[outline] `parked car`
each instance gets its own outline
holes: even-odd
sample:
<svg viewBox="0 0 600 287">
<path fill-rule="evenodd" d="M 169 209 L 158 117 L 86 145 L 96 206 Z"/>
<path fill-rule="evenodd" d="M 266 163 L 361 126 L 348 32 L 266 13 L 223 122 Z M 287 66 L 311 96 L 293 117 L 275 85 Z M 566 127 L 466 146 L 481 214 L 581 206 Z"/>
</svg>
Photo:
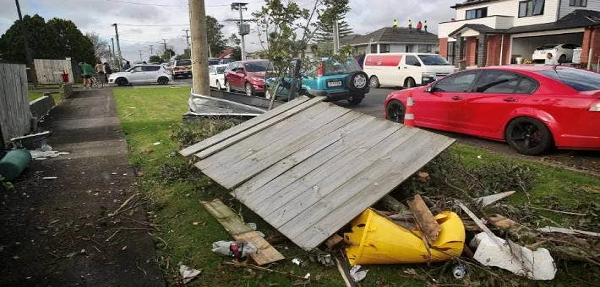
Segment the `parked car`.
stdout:
<svg viewBox="0 0 600 287">
<path fill-rule="evenodd" d="M 557 59 L 558 63 L 568 63 L 573 61 L 573 50 L 581 47 L 579 45 L 571 44 L 547 44 L 537 48 L 532 55 L 532 61 L 540 63 L 544 63 L 546 59 L 548 53 L 552 54 L 554 59 Z"/>
<path fill-rule="evenodd" d="M 268 60 L 250 60 L 246 61 L 239 61 L 231 63 L 227 66 L 224 76 L 225 80 L 224 86 L 228 92 L 235 91 L 244 91 L 248 96 L 252 96 L 258 93 L 263 93 L 265 84 L 264 81 L 265 73 L 270 63 Z"/>
<path fill-rule="evenodd" d="M 352 105 L 358 105 L 364 98 L 366 93 L 370 91 L 367 74 L 364 73 L 358 64 L 354 59 L 349 58 L 341 62 L 335 59 L 327 58 L 308 64 L 308 70 L 301 73 L 301 78 L 298 82 L 297 94 L 312 96 L 322 96 L 326 97 L 328 101 L 335 101 L 346 100 Z M 285 96 L 289 95 L 292 84 L 291 72 L 284 79 L 268 78 L 267 82 L 270 87 L 277 85 L 277 95 Z M 268 88 L 264 97 L 271 98 L 271 91 Z"/>
<path fill-rule="evenodd" d="M 369 77 L 369 83 L 372 88 L 377 88 L 381 85 L 396 86 L 410 88 L 427 84 L 454 72 L 454 67 L 438 54 L 424 53 L 388 53 L 384 54 L 366 54 L 363 66 L 363 70 Z"/>
<path fill-rule="evenodd" d="M 209 77 L 210 87 L 215 88 L 218 90 L 222 90 L 224 85 L 224 72 L 228 65 L 211 65 L 213 66 L 209 66 Z"/>
<path fill-rule="evenodd" d="M 414 101 L 414 113 L 416 126 L 472 135 L 489 139 L 507 142 L 521 154 L 534 155 L 543 153 L 555 146 L 562 149 L 600 149 L 600 74 L 578 69 L 558 66 L 535 66 L 513 66 L 491 67 L 464 71 L 454 74 L 427 86 L 393 92 L 388 96 L 384 104 L 384 118 L 403 123 L 408 94 L 412 94 Z"/>
<path fill-rule="evenodd" d="M 172 74 L 175 79 L 179 77 L 187 78 L 192 76 L 192 65 L 191 60 L 187 59 L 189 60 L 175 60 L 171 66 L 171 70 Z"/>
<path fill-rule="evenodd" d="M 152 83 L 157 83 L 163 85 L 165 85 L 172 81 L 172 77 L 170 73 L 164 66 L 160 65 L 136 65 L 124 72 L 119 72 L 110 74 L 108 80 L 110 84 L 116 84 L 120 86 L 123 86 L 131 84 Z"/>
<path fill-rule="evenodd" d="M 225 65 L 230 63 L 234 61 L 235 60 L 223 58 L 209 58 L 209 66 L 216 65 Z"/>
</svg>

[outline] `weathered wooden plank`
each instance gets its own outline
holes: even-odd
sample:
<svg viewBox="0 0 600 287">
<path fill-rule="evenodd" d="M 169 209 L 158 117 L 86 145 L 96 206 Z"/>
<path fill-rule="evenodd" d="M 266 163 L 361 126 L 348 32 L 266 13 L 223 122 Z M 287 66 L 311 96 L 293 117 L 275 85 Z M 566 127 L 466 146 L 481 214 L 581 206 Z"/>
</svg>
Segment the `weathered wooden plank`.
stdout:
<svg viewBox="0 0 600 287">
<path fill-rule="evenodd" d="M 324 99 L 321 97 L 317 97 L 300 104 L 272 118 L 244 130 L 205 149 L 195 155 L 201 159 L 206 158 L 248 137 L 253 135 L 262 130 L 267 128 L 300 112 L 321 102 Z"/>
<path fill-rule="evenodd" d="M 377 120 L 370 125 L 363 128 L 363 132 L 368 138 L 365 142 L 359 143 L 348 137 L 341 141 L 336 142 L 336 145 L 345 145 L 345 150 L 332 159 L 320 165 L 300 179 L 294 178 L 290 181 L 279 187 L 274 187 L 274 190 L 279 190 L 275 194 L 267 199 L 268 205 L 262 205 L 255 211 L 271 224 L 282 219 L 275 218 L 272 214 L 281 207 L 285 207 L 289 201 L 302 196 L 308 190 L 313 190 L 313 192 L 319 192 L 318 184 L 322 181 L 328 181 L 335 180 L 335 175 L 344 176 L 339 173 L 340 168 L 344 166 L 352 166 L 358 163 L 355 159 L 367 151 L 374 145 L 379 143 L 398 130 L 402 126 L 383 120 Z M 278 212 L 279 215 L 287 215 Z M 347 144 L 352 141 L 354 144 Z"/>
<path fill-rule="evenodd" d="M 350 220 L 382 197 L 419 169 L 454 142 L 454 139 L 424 131 L 419 131 L 419 140 L 414 141 L 415 144 L 405 144 L 398 146 L 384 162 L 373 165 L 366 173 L 346 183 L 334 192 L 313 208 L 318 209 L 323 208 L 326 215 L 314 220 L 310 220 L 305 224 L 314 224 L 309 228 L 299 232 L 290 230 L 289 234 L 296 234 L 290 239 L 303 248 L 308 249 L 314 248 L 346 224 Z M 352 194 L 352 197 L 344 201 L 345 202 L 337 207 L 331 206 L 330 202 L 335 201 L 347 194 Z M 369 181 L 362 180 L 361 177 L 373 179 Z M 422 138 L 421 134 L 428 135 Z"/>
<path fill-rule="evenodd" d="M 268 264 L 285 259 L 285 257 L 280 253 L 270 244 L 256 231 L 250 231 L 252 232 L 241 233 L 243 234 L 232 235 L 235 240 L 243 242 L 249 242 L 257 248 L 258 252 L 251 254 L 252 259 L 259 265 L 263 265 Z"/>
<path fill-rule="evenodd" d="M 258 252 L 250 255 L 258 265 L 264 265 L 284 259 L 284 256 L 281 254 L 255 231 L 254 231 L 244 224 L 238 215 L 230 208 L 218 199 L 211 201 L 203 201 L 202 204 L 219 222 L 236 241 L 248 242 L 253 244 L 257 248 Z"/>
<path fill-rule="evenodd" d="M 180 151 L 180 154 L 184 156 L 188 156 L 203 150 L 222 141 L 238 134 L 248 129 L 273 118 L 309 100 L 307 97 L 300 97 L 267 112 L 258 117 L 251 119 L 233 127 L 214 136 L 186 148 Z"/>
<path fill-rule="evenodd" d="M 29 100 L 27 88 L 27 79 L 25 65 L 11 64 L 0 64 L 0 124 L 4 140 L 7 141 L 11 138 L 18 137 L 27 134 L 31 129 L 31 113 L 29 107 Z"/>
<path fill-rule="evenodd" d="M 394 149 L 399 145 L 407 141 L 417 133 L 418 129 L 403 128 L 376 144 L 371 146 L 366 150 L 355 157 L 349 162 L 346 155 L 342 155 L 344 160 L 333 166 L 329 166 L 329 173 L 327 177 L 319 181 L 312 184 L 307 188 L 301 191 L 298 196 L 287 202 L 268 215 L 263 218 L 276 228 L 280 228 L 289 221 L 296 217 L 303 218 L 301 215 L 306 210 L 309 212 L 315 212 L 315 216 L 321 215 L 323 211 L 311 209 L 312 205 L 318 202 L 324 197 L 333 192 L 338 188 L 354 178 L 362 178 L 366 172 L 376 164 L 385 160 Z M 332 205 L 338 205 L 343 203 L 342 197 L 330 203 Z M 300 225 L 306 225 L 305 221 Z M 294 220 L 291 224 L 298 221 Z"/>
<path fill-rule="evenodd" d="M 260 141 L 261 137 L 253 136 L 252 138 L 255 142 L 247 145 L 240 142 L 237 146 L 245 147 L 250 150 L 251 155 L 240 151 L 230 151 L 228 148 L 206 159 L 199 161 L 196 165 L 206 174 L 223 186 L 229 189 L 236 187 L 246 180 L 232 176 L 236 167 L 236 155 L 241 152 L 240 156 L 252 156 L 248 158 L 257 165 L 251 168 L 260 172 L 261 166 L 252 154 L 262 149 L 262 144 L 255 141 Z M 287 141 L 284 140 L 284 145 L 296 139 L 330 121 L 349 111 L 340 108 L 337 113 L 325 113 L 329 104 L 323 104 L 323 106 L 314 108 L 297 114 L 294 120 L 286 121 L 280 124 L 284 126 L 282 132 L 272 131 L 276 134 L 279 134 L 286 137 Z M 272 147 L 277 148 L 281 146 L 282 139 L 278 139 L 268 145 L 267 149 Z M 296 127 L 295 122 L 302 122 L 307 123 L 300 128 Z M 252 147 L 257 145 L 260 147 Z"/>
<path fill-rule="evenodd" d="M 319 128 L 321 124 L 325 124 L 328 122 L 322 123 L 318 123 L 321 117 L 325 118 L 326 112 L 332 104 L 326 103 L 322 103 L 312 108 L 298 113 L 289 118 L 289 120 L 279 122 L 270 127 L 263 130 L 250 137 L 244 139 L 234 145 L 230 146 L 215 154 L 207 158 L 200 160 L 197 165 L 200 168 L 206 173 L 213 171 L 219 171 L 225 167 L 228 172 L 233 165 L 254 155 L 261 150 L 270 146 L 289 137 L 298 137 L 299 135 L 297 131 L 301 131 L 298 127 L 298 122 L 303 122 L 308 123 L 301 128 L 303 130 Z M 348 113 L 338 106 L 339 112 L 344 113 Z M 317 125 L 313 125 L 316 121 Z"/>
<path fill-rule="evenodd" d="M 232 210 L 228 207 L 219 199 L 216 199 L 212 201 L 203 201 L 202 204 L 208 212 L 216 218 L 219 222 L 231 235 L 235 235 L 253 231 L 250 227 L 243 223 L 239 216 Z"/>
<path fill-rule="evenodd" d="M 349 114 L 350 110 L 338 107 L 327 108 L 327 112 L 321 114 L 320 116 L 309 119 L 297 119 L 305 124 L 299 127 L 295 123 L 295 121 L 290 121 L 291 126 L 288 128 L 290 133 L 282 135 L 280 139 L 273 142 L 261 149 L 256 150 L 252 155 L 236 163 L 232 163 L 226 170 L 223 179 L 226 183 L 225 187 L 236 187 L 272 165 L 306 145 L 317 140 L 325 135 L 334 131 L 351 121 L 355 116 L 344 117 L 344 115 Z M 209 165 L 207 169 L 203 169 L 207 175 L 211 175 L 209 171 L 213 166 Z M 217 172 L 225 171 L 224 169 L 218 170 L 217 168 Z M 249 145 L 251 149 L 255 150 L 255 148 Z M 260 138 L 254 137 L 259 140 Z"/>
<path fill-rule="evenodd" d="M 372 117 L 358 113 L 351 113 L 343 116 L 346 117 L 358 116 L 348 124 L 324 136 L 318 140 L 313 142 L 273 165 L 261 172 L 259 176 L 254 177 L 235 190 L 232 195 L 243 202 L 248 196 L 253 196 L 255 191 L 262 187 L 284 173 L 300 164 L 307 159 L 328 148 L 338 141 L 342 139 L 346 134 L 354 132 L 365 125 L 374 120 Z M 340 153 L 331 149 L 327 151 L 326 155 L 332 157 Z M 323 157 L 318 157 L 325 162 L 329 158 Z"/>
<path fill-rule="evenodd" d="M 34 59 L 35 70 L 37 79 L 39 84 L 61 84 L 63 83 L 61 75 L 65 69 L 69 75 L 69 82 L 72 83 L 74 78 L 73 75 L 71 62 L 67 60 L 45 59 Z M 94 62 L 89 64 L 94 65 Z"/>
</svg>

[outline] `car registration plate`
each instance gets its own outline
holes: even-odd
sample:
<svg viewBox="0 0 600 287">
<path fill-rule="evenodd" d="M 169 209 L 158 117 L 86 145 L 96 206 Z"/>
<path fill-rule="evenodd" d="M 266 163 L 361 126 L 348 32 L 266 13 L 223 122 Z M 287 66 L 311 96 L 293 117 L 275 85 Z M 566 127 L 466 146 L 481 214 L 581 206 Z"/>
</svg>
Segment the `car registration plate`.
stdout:
<svg viewBox="0 0 600 287">
<path fill-rule="evenodd" d="M 342 81 L 340 80 L 336 81 L 331 81 L 327 82 L 327 86 L 330 87 L 341 87 L 342 85 Z"/>
</svg>

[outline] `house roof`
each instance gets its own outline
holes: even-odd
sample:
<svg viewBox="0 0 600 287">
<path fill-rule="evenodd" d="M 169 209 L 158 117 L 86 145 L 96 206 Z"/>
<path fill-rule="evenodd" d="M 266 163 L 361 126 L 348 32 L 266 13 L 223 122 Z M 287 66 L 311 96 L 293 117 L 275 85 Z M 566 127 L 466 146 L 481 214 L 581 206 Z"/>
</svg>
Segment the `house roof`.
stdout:
<svg viewBox="0 0 600 287">
<path fill-rule="evenodd" d="M 480 33 L 493 34 L 514 34 L 532 32 L 536 32 L 558 30 L 596 26 L 600 25 L 600 11 L 586 10 L 579 9 L 572 12 L 555 22 L 524 26 L 519 26 L 508 29 L 494 29 L 488 26 L 481 24 L 466 24 L 450 33 L 449 36 L 452 37 L 462 31 L 463 29 L 468 28 L 476 31 Z"/>
<path fill-rule="evenodd" d="M 469 6 L 476 5 L 489 2 L 496 1 L 498 0 L 468 0 L 462 3 L 457 3 L 454 5 L 449 8 L 451 8 L 455 9 Z"/>
<path fill-rule="evenodd" d="M 416 29 L 412 29 L 412 32 L 407 28 L 400 27 L 395 29 L 391 27 L 385 27 L 365 35 L 359 35 L 353 34 L 340 39 L 340 43 L 344 45 L 355 45 L 373 43 L 415 43 L 438 44 L 438 38 L 436 34 L 427 32 L 417 33 Z"/>
</svg>

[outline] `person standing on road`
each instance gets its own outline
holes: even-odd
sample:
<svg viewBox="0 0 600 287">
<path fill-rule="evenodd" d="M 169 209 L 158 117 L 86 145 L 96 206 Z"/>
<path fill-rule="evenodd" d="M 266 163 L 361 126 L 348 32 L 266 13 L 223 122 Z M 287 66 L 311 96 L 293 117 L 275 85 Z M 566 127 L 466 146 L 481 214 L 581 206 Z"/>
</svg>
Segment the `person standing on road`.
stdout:
<svg viewBox="0 0 600 287">
<path fill-rule="evenodd" d="M 97 78 L 100 82 L 101 87 L 103 87 L 105 83 L 105 79 L 104 66 L 101 62 L 102 61 L 98 60 L 96 65 L 95 66 L 95 72 L 98 77 Z"/>
<path fill-rule="evenodd" d="M 91 79 L 94 73 L 94 68 L 89 64 L 85 62 L 80 62 L 79 65 L 82 71 L 83 83 L 83 89 L 87 88 L 91 89 Z"/>
<path fill-rule="evenodd" d="M 108 62 L 105 62 L 104 65 L 105 81 L 107 84 L 108 82 L 108 77 L 109 77 L 111 73 L 112 75 L 112 70 Z"/>
</svg>

